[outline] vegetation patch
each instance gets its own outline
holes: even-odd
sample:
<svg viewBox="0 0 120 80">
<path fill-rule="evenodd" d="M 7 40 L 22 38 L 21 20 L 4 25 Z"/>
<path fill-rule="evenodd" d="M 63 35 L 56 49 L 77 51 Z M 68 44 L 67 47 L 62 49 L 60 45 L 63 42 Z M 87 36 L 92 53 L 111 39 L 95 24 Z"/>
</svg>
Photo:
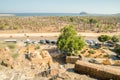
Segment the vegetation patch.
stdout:
<svg viewBox="0 0 120 80">
<path fill-rule="evenodd" d="M 35 50 L 40 49 L 40 46 L 38 45 L 36 45 Z"/>
<path fill-rule="evenodd" d="M 97 53 L 93 50 L 89 50 L 88 52 L 91 54 Z"/>
<path fill-rule="evenodd" d="M 120 55 L 120 46 L 116 46 L 114 49 L 117 54 Z"/>
<path fill-rule="evenodd" d="M 14 49 L 16 46 L 16 44 L 12 43 L 10 43 L 6 45 L 11 49 Z"/>
<path fill-rule="evenodd" d="M 14 59 L 18 57 L 20 55 L 18 53 L 14 53 L 13 55 L 12 53 L 12 56 Z"/>
<path fill-rule="evenodd" d="M 80 53 L 83 54 L 87 51 L 85 50 L 84 50 Z"/>
</svg>

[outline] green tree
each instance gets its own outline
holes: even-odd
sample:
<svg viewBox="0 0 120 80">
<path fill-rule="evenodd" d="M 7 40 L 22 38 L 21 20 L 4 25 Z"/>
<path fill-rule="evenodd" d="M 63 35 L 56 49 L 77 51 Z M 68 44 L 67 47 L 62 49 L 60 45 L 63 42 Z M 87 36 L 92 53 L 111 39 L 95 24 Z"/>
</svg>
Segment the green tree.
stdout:
<svg viewBox="0 0 120 80">
<path fill-rule="evenodd" d="M 93 23 L 97 23 L 97 21 L 96 20 L 91 18 L 90 20 L 89 18 L 89 23 L 92 24 Z"/>
<path fill-rule="evenodd" d="M 1 25 L 0 26 L 0 30 L 5 30 L 6 26 L 3 24 Z"/>
<path fill-rule="evenodd" d="M 73 26 L 66 26 L 62 29 L 61 34 L 58 39 L 57 44 L 58 49 L 64 54 L 67 55 L 74 55 L 78 53 L 78 51 L 82 49 L 85 45 L 85 43 L 81 36 L 77 36 L 77 32 L 74 30 Z"/>
<path fill-rule="evenodd" d="M 73 22 L 73 17 L 70 17 L 70 22 Z"/>
<path fill-rule="evenodd" d="M 111 37 L 107 35 L 102 35 L 98 37 L 98 40 L 104 44 L 104 42 L 105 42 L 111 39 Z"/>
<path fill-rule="evenodd" d="M 93 25 L 94 24 L 98 22 L 96 20 L 91 18 L 92 19 L 89 19 L 90 28 L 93 29 L 94 28 Z"/>
</svg>

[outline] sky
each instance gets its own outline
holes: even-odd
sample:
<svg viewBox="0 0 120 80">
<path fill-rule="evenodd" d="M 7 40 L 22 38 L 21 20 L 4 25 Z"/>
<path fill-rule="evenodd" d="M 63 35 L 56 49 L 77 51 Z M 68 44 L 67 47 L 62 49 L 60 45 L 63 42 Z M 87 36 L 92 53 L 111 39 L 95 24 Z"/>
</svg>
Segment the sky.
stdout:
<svg viewBox="0 0 120 80">
<path fill-rule="evenodd" d="M 120 13 L 120 0 L 0 0 L 0 13 L 78 13 L 83 12 L 94 13 L 105 14 L 109 14 Z"/>
</svg>

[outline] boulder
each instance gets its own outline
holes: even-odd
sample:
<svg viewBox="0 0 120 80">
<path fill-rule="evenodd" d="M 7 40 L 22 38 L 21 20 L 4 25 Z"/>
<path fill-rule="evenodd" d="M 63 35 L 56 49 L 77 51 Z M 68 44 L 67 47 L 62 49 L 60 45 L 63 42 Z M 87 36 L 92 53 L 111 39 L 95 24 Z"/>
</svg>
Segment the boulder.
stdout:
<svg viewBox="0 0 120 80">
<path fill-rule="evenodd" d="M 42 71 L 46 69 L 50 68 L 50 67 L 52 63 L 52 59 L 50 55 L 47 51 L 40 51 L 42 52 L 38 51 L 33 51 L 35 52 L 30 53 L 29 59 L 28 59 L 31 63 L 32 68 L 31 66 L 32 70 L 33 69 L 42 67 L 41 68 Z"/>
<path fill-rule="evenodd" d="M 105 60 L 104 61 L 103 59 L 102 64 L 107 65 L 111 65 L 111 61 L 108 59 Z"/>
<path fill-rule="evenodd" d="M 11 55 L 10 54 L 9 49 L 7 48 L 1 48 L 0 51 L 0 64 L 4 66 L 13 68 L 14 66 L 14 61 Z"/>
<path fill-rule="evenodd" d="M 42 59 L 44 63 L 48 63 L 46 64 L 50 65 L 54 62 L 52 62 L 52 57 L 50 55 L 48 51 L 41 51 L 40 55 L 41 55 L 43 59 Z"/>
</svg>

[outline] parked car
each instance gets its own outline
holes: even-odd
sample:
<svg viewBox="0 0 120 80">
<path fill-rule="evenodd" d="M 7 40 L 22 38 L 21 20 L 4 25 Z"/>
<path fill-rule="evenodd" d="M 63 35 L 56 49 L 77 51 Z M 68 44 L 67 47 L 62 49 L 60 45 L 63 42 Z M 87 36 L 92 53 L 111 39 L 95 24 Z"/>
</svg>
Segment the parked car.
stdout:
<svg viewBox="0 0 120 80">
<path fill-rule="evenodd" d="M 38 42 L 36 41 L 32 41 L 33 44 L 38 44 Z"/>
<path fill-rule="evenodd" d="M 46 41 L 44 40 L 40 40 L 39 43 L 42 44 L 46 44 Z"/>
<path fill-rule="evenodd" d="M 57 41 L 51 41 L 51 44 L 55 45 Z"/>
<path fill-rule="evenodd" d="M 18 41 L 15 39 L 7 39 L 3 41 L 8 42 L 16 43 Z"/>
<path fill-rule="evenodd" d="M 45 40 L 45 41 L 47 44 L 51 44 L 51 41 L 49 40 Z"/>
<path fill-rule="evenodd" d="M 105 46 L 113 47 L 114 45 L 115 44 L 111 41 L 107 41 L 105 44 Z"/>
<path fill-rule="evenodd" d="M 88 45 L 92 45 L 93 43 L 93 41 L 91 40 L 87 40 L 85 41 Z"/>
<path fill-rule="evenodd" d="M 94 40 L 92 40 L 92 41 L 94 45 L 97 44 L 98 44 L 98 42 Z"/>
<path fill-rule="evenodd" d="M 98 48 L 102 47 L 102 44 L 98 43 L 94 45 Z"/>
<path fill-rule="evenodd" d="M 31 43 L 30 39 L 28 39 L 23 43 L 27 43 L 30 44 Z"/>
</svg>

